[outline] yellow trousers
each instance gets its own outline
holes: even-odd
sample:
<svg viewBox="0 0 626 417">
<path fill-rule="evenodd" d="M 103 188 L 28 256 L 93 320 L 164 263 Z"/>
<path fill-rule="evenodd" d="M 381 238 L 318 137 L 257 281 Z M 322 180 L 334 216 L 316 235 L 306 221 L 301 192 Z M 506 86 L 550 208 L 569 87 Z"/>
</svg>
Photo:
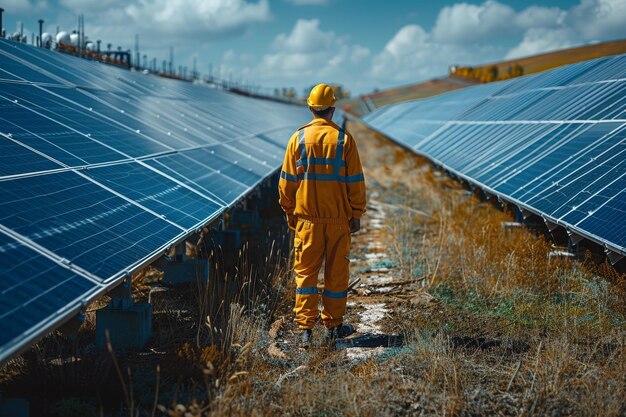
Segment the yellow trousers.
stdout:
<svg viewBox="0 0 626 417">
<path fill-rule="evenodd" d="M 322 224 L 300 219 L 296 225 L 294 244 L 295 254 L 294 270 L 296 275 L 295 321 L 301 329 L 312 329 L 317 321 L 319 314 L 318 274 L 325 260 L 324 277 L 324 289 L 322 293 L 322 299 L 323 307 L 321 316 L 324 324 L 328 329 L 341 324 L 346 310 L 347 290 L 349 279 L 349 256 L 351 240 L 348 223 L 337 221 L 338 224 Z"/>
</svg>

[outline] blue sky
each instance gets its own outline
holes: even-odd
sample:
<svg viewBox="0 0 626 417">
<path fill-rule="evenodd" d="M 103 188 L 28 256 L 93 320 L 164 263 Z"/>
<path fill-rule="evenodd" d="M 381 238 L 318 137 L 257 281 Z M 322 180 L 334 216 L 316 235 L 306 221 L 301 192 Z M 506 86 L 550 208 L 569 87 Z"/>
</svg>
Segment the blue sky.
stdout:
<svg viewBox="0 0 626 417">
<path fill-rule="evenodd" d="M 45 30 L 55 33 L 57 26 L 69 32 L 75 28 L 78 14 L 84 13 L 88 37 L 128 49 L 134 48 L 134 34 L 140 34 L 140 51 L 160 61 L 169 57 L 169 46 L 175 47 L 175 63 L 192 67 L 193 57 L 197 57 L 199 70 L 207 74 L 212 67 L 214 75 L 268 87 L 295 87 L 299 93 L 306 87 L 321 81 L 342 83 L 351 91 L 358 93 L 416 82 L 445 74 L 449 64 L 477 64 L 519 57 L 593 42 L 626 38 L 626 0 L 489 0 L 485 1 L 359 0 L 1 0 L 0 6 L 5 9 L 4 26 L 8 33 L 17 30 L 18 22 L 24 22 L 26 32 L 37 30 L 37 20 L 42 17 L 46 22 Z"/>
</svg>

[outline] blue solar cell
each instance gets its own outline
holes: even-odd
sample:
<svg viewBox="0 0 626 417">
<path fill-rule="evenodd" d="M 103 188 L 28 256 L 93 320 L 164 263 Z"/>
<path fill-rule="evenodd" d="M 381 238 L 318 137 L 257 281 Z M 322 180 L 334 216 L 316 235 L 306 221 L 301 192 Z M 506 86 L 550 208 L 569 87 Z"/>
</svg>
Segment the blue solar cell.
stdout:
<svg viewBox="0 0 626 417">
<path fill-rule="evenodd" d="M 188 151 L 180 154 L 165 156 L 152 160 L 144 161 L 149 165 L 159 170 L 181 182 L 203 193 L 209 197 L 217 199 L 226 206 L 236 200 L 247 190 L 248 186 L 224 175 L 216 171 L 213 167 L 209 165 L 209 160 L 205 157 L 199 157 L 195 151 Z"/>
<path fill-rule="evenodd" d="M 554 126 L 549 124 L 529 124 L 527 125 L 500 125 L 503 127 L 493 132 L 491 141 L 492 143 L 492 149 L 484 152 L 485 155 L 477 156 L 475 160 L 463 166 L 462 170 L 472 177 L 483 183 L 491 183 L 491 179 L 498 179 L 510 172 L 518 159 L 526 154 L 528 146 L 544 137 L 550 131 L 554 129 Z"/>
<path fill-rule="evenodd" d="M 124 272 L 132 265 L 150 255 L 181 234 L 181 229 L 102 188 L 73 172 L 64 172 L 0 182 L 0 224 L 15 231 L 84 269 L 105 280 Z"/>
<path fill-rule="evenodd" d="M 4 176 L 22 174 L 34 172 L 50 170 L 62 168 L 62 166 L 34 152 L 6 137 L 0 135 L 0 177 Z"/>
<path fill-rule="evenodd" d="M 0 358 L 4 358 L 22 345 L 29 338 L 35 337 L 40 330 L 63 319 L 66 314 L 79 307 L 85 299 L 100 288 L 97 284 L 63 267 L 0 232 L 0 304 Z"/>
<path fill-rule="evenodd" d="M 184 228 L 189 229 L 203 225 L 220 210 L 221 206 L 215 202 L 138 163 L 127 163 L 89 169 L 85 173 L 107 187 L 136 202 Z"/>
<path fill-rule="evenodd" d="M 85 93 L 97 98 L 119 113 L 123 112 L 130 120 L 122 123 L 127 125 L 134 129 L 139 129 L 142 133 L 155 139 L 162 143 L 175 149 L 184 149 L 193 146 L 210 144 L 232 139 L 232 137 L 223 132 L 219 132 L 203 112 L 187 114 L 180 112 L 181 104 L 179 100 L 168 100 L 161 97 L 151 96 L 136 97 L 110 93 L 92 91 Z M 119 117 L 114 118 L 119 121 Z"/>
<path fill-rule="evenodd" d="M 20 104 L 9 101 L 0 97 L 0 107 L 2 111 L 0 118 L 3 133 L 10 135 L 15 140 L 35 149 L 67 166 L 77 166 L 126 159 L 126 156 L 111 149 L 91 138 L 30 110 Z"/>
<path fill-rule="evenodd" d="M 58 79 L 50 77 L 49 75 L 44 74 L 42 70 L 33 66 L 27 61 L 20 61 L 13 57 L 4 53 L 4 51 L 0 50 L 0 58 L 2 62 L 0 70 L 0 79 L 17 80 L 53 84 L 61 84 Z M 0 38 L 0 47 L 5 47 L 9 42 Z"/>
<path fill-rule="evenodd" d="M 600 123 L 596 124 L 587 124 L 576 129 L 573 134 L 560 138 L 549 152 L 544 153 L 542 157 L 531 170 L 535 170 L 540 166 L 543 173 L 540 179 L 529 184 L 524 193 L 513 193 L 532 204 L 540 199 L 543 193 L 549 191 L 551 184 L 561 184 L 563 180 L 575 174 L 580 175 L 577 171 L 597 154 L 594 149 L 602 149 L 602 144 L 611 146 L 607 141 L 612 141 L 615 137 L 607 134 L 616 129 L 618 125 L 613 123 Z"/>
<path fill-rule="evenodd" d="M 254 185 L 265 175 L 269 174 L 272 170 L 267 167 L 247 156 L 243 155 L 224 145 L 203 149 L 195 150 L 193 159 L 202 161 L 213 169 L 226 176 L 248 186 Z"/>
<path fill-rule="evenodd" d="M 230 146 L 235 148 L 239 151 L 254 158 L 256 164 L 260 163 L 268 168 L 262 172 L 275 169 L 276 165 L 282 163 L 285 149 L 281 149 L 270 143 L 258 138 L 249 138 L 230 143 Z"/>
<path fill-rule="evenodd" d="M 13 42 L 3 40 L 2 49 L 7 53 L 33 67 L 38 67 L 39 71 L 43 71 L 52 75 L 54 80 L 62 79 L 64 83 L 98 88 L 102 86 L 103 80 L 98 78 L 93 71 L 85 70 L 85 62 L 90 66 L 94 66 L 98 64 L 86 61 L 78 62 L 70 56 L 53 52 L 43 48 L 36 48 L 32 46 L 24 45 L 17 45 Z M 27 72 L 25 77 L 28 81 L 35 82 L 47 82 L 37 79 L 30 79 Z M 18 70 L 21 77 L 22 71 Z M 58 84 L 58 81 L 52 81 Z"/>
<path fill-rule="evenodd" d="M 86 109 L 81 108 L 36 86 L 15 84 L 3 84 L 0 89 L 0 96 L 13 101 L 17 100 L 17 107 L 24 106 L 19 110 L 14 110 L 19 114 L 9 115 L 4 113 L 0 116 L 21 126 L 32 126 L 27 121 L 30 114 L 24 112 L 24 108 L 48 118 L 70 129 L 81 133 L 130 157 L 139 157 L 173 150 L 168 147 L 129 128 L 106 119 Z M 43 133 L 52 133 L 45 131 L 46 127 L 41 129 Z"/>
<path fill-rule="evenodd" d="M 592 200 L 592 209 L 587 212 L 587 216 L 575 225 L 583 230 L 590 230 L 598 237 L 602 238 L 614 245 L 621 248 L 626 247 L 626 214 L 626 181 L 623 176 L 619 182 L 614 183 L 615 186 L 610 189 L 605 190 L 605 194 Z M 593 203 L 602 201 L 596 207 Z"/>
<path fill-rule="evenodd" d="M 104 119 L 114 122 L 120 127 L 125 127 L 134 132 L 140 132 L 142 136 L 146 136 L 169 148 L 176 149 L 186 148 L 197 144 L 183 137 L 183 129 L 172 132 L 172 126 L 168 129 L 162 126 L 156 113 L 152 119 L 146 110 L 134 106 L 135 101 L 113 93 L 103 92 L 87 92 L 77 89 L 46 88 L 46 90 L 65 99 L 70 101 L 70 105 L 75 103 L 92 114 L 100 116 Z"/>
<path fill-rule="evenodd" d="M 606 88 L 611 90 L 602 96 L 602 101 L 596 106 L 584 112 L 581 116 L 581 118 L 586 119 L 598 120 L 618 118 L 621 109 L 626 108 L 626 81 L 612 83 L 607 85 Z"/>
<path fill-rule="evenodd" d="M 622 54 L 622 55 L 611 56 L 597 59 L 582 64 L 586 64 L 586 71 L 582 71 L 578 72 L 577 77 L 570 82 L 575 83 L 587 83 L 599 81 L 617 80 L 626 78 L 626 55 Z M 581 64 L 574 64 L 570 67 L 575 67 Z"/>
<path fill-rule="evenodd" d="M 275 139 L 268 135 L 261 134 L 251 138 L 248 138 L 241 142 L 245 144 L 249 148 L 255 149 L 255 150 L 272 159 L 278 159 L 279 162 L 282 162 L 285 151 L 285 143 L 288 141 L 284 138 L 290 138 L 293 132 L 282 132 L 279 139 Z"/>
<path fill-rule="evenodd" d="M 585 163 L 577 170 L 564 179 L 561 183 L 552 186 L 540 194 L 556 200 L 553 212 L 554 217 L 566 219 L 572 224 L 576 224 L 587 216 L 589 212 L 593 212 L 613 195 L 619 193 L 626 185 L 626 128 L 606 136 L 598 145 L 593 147 L 583 158 Z M 558 192 L 564 194 L 564 198 L 560 201 L 550 195 Z"/>
<path fill-rule="evenodd" d="M 622 238 L 618 238 L 598 216 L 606 216 L 626 224 L 618 214 L 626 212 L 621 195 L 624 184 L 626 153 L 624 146 L 626 107 L 626 65 L 626 54 L 576 64 L 538 74 L 453 92 L 429 99 L 395 105 L 368 114 L 364 119 L 369 125 L 440 164 L 469 178 L 476 184 L 494 190 L 506 199 L 510 199 L 573 228 L 580 227 L 586 236 L 626 254 Z M 433 124 L 437 124 L 437 130 L 420 140 L 415 138 L 431 131 Z"/>
</svg>

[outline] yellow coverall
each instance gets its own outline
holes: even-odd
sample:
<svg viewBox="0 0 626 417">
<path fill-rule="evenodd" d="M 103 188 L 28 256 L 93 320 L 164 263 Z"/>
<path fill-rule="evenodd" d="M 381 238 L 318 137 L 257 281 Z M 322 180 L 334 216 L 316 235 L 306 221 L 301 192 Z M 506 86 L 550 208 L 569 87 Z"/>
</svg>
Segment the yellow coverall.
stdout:
<svg viewBox="0 0 626 417">
<path fill-rule="evenodd" d="M 295 321 L 301 329 L 312 329 L 318 317 L 318 273 L 325 258 L 322 320 L 327 328 L 332 328 L 342 323 L 346 308 L 349 267 L 350 238 L 349 222 L 352 217 L 359 219 L 365 211 L 366 201 L 364 177 L 356 144 L 351 135 L 332 122 L 321 118 L 315 118 L 308 124 L 298 129 L 288 142 L 279 182 L 279 203 L 287 215 L 291 229 L 295 229 L 294 247 L 295 251 L 294 269 L 296 277 Z"/>
</svg>

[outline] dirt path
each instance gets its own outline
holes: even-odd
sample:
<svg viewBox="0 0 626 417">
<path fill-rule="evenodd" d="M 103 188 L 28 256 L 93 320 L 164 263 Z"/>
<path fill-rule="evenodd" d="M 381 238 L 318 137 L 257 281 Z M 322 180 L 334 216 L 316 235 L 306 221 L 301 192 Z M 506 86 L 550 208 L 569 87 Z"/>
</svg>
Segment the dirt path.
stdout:
<svg viewBox="0 0 626 417">
<path fill-rule="evenodd" d="M 347 320 L 355 325 L 357 332 L 352 343 L 339 343 L 337 347 L 346 349 L 346 356 L 352 362 L 358 362 L 378 356 L 391 354 L 402 346 L 402 329 L 398 319 L 403 312 L 402 306 L 416 299 L 416 294 L 421 293 L 421 277 L 415 276 L 401 266 L 398 259 L 397 236 L 394 236 L 394 224 L 399 218 L 406 215 L 421 218 L 428 218 L 429 214 L 424 212 L 418 207 L 408 207 L 400 201 L 403 190 L 398 185 L 406 182 L 402 180 L 407 173 L 420 168 L 424 161 L 407 155 L 401 149 L 389 145 L 388 141 L 367 129 L 361 124 L 354 123 L 347 126 L 357 139 L 367 184 L 368 200 L 367 212 L 363 219 L 361 231 L 353 236 L 352 243 L 351 280 L 361 279 L 349 296 Z M 425 297 L 427 303 L 430 297 Z"/>
</svg>

